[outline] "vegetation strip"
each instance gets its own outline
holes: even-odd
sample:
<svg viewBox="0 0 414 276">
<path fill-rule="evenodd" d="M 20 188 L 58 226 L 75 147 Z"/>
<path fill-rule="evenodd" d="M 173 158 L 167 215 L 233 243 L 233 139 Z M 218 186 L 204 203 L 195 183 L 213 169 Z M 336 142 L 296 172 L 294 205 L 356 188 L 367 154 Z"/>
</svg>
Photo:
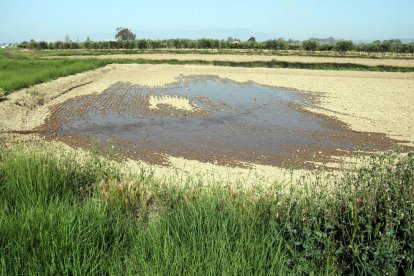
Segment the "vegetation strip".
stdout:
<svg viewBox="0 0 414 276">
<path fill-rule="evenodd" d="M 327 41 L 320 41 L 316 39 L 311 39 L 303 41 L 299 41 L 279 39 L 273 39 L 261 42 L 252 37 L 247 41 L 240 41 L 239 39 L 229 37 L 227 41 L 214 39 L 200 39 L 196 40 L 184 39 L 152 40 L 140 39 L 136 40 L 134 35 L 129 29 L 123 29 L 122 32 L 130 32 L 125 36 L 118 36 L 119 31 L 114 41 L 94 41 L 88 40 L 84 42 L 72 42 L 68 37 L 66 42 L 58 41 L 53 42 L 37 41 L 23 42 L 16 45 L 19 48 L 26 49 L 47 50 L 79 49 L 94 50 L 156 50 L 167 49 L 186 50 L 213 50 L 217 51 L 234 50 L 245 50 L 260 51 L 264 50 L 283 51 L 298 51 L 303 50 L 310 53 L 317 51 L 322 52 L 330 52 L 334 51 L 342 55 L 351 51 L 366 54 L 379 53 L 383 54 L 388 53 L 409 54 L 414 55 L 414 43 L 404 43 L 398 39 L 393 39 L 368 43 L 356 44 L 349 40 L 337 40 L 332 38 Z"/>
</svg>

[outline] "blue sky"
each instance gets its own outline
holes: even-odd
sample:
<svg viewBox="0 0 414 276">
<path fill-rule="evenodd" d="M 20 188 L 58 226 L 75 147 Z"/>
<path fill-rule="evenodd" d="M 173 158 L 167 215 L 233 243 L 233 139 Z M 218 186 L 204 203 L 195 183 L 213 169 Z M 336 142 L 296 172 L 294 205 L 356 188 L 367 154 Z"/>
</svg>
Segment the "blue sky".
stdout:
<svg viewBox="0 0 414 276">
<path fill-rule="evenodd" d="M 414 0 L 291 0 L 257 0 L 253 1 L 241 0 L 160 0 L 156 1 L 110 0 L 53 0 L 0 0 L 0 43 L 10 43 L 33 39 L 50 41 L 63 40 L 67 33 L 72 40 L 84 41 L 88 35 L 92 40 L 104 40 L 113 38 L 117 27 L 123 26 L 132 29 L 139 38 L 158 39 L 180 37 L 197 38 L 208 37 L 221 39 L 230 36 L 246 39 L 253 35 L 260 40 L 272 38 L 280 38 L 305 39 L 311 37 L 332 37 L 356 40 L 367 40 L 397 38 L 414 38 Z"/>
</svg>

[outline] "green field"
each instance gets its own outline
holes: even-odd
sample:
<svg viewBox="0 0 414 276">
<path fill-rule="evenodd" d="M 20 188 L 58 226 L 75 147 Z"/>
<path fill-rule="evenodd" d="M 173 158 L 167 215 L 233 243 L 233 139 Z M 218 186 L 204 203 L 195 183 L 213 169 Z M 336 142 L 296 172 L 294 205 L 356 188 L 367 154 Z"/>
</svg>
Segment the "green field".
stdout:
<svg viewBox="0 0 414 276">
<path fill-rule="evenodd" d="M 4 90 L 8 94 L 19 89 L 29 87 L 36 84 L 59 78 L 60 77 L 78 73 L 101 67 L 110 64 L 168 64 L 189 65 L 187 64 L 239 67 L 285 68 L 319 70 L 337 70 L 360 71 L 406 72 L 414 72 L 414 67 L 378 66 L 370 66 L 358 64 L 320 63 L 309 63 L 278 61 L 275 60 L 269 61 L 236 62 L 230 61 L 181 60 L 170 59 L 166 60 L 134 59 L 111 59 L 109 54 L 107 59 L 45 59 L 44 56 L 51 53 L 47 51 L 37 51 L 25 52 L 14 50 L 0 50 L 0 88 Z M 91 51 L 91 54 L 96 54 L 96 51 Z M 69 51 L 67 54 L 75 53 Z"/>
<path fill-rule="evenodd" d="M 208 189 L 198 186 L 178 188 L 180 183 L 160 184 L 149 175 L 124 176 L 108 162 L 92 155 L 81 166 L 75 161 L 75 157 L 63 154 L 58 159 L 45 151 L 36 151 L 11 148 L 0 151 L 0 271 L 1 275 L 55 274 L 59 275 L 120 274 L 134 275 L 141 274 L 216 274 L 311 275 L 318 274 L 331 275 L 340 274 L 401 275 L 414 273 L 414 154 L 402 158 L 394 153 L 388 153 L 364 163 L 361 169 L 350 169 L 344 177 L 318 178 L 315 183 L 304 177 L 301 185 L 286 192 L 277 182 L 268 190 L 255 189 L 243 191 L 221 188 L 218 182 Z M 338 189 L 330 192 L 326 185 L 334 185 Z"/>
<path fill-rule="evenodd" d="M 0 51 L 0 88 L 4 89 L 6 93 L 10 93 L 16 90 L 61 77 L 97 68 L 106 65 L 105 61 L 91 60 L 46 60 L 38 59 L 28 54 L 24 54 L 14 51 Z"/>
</svg>

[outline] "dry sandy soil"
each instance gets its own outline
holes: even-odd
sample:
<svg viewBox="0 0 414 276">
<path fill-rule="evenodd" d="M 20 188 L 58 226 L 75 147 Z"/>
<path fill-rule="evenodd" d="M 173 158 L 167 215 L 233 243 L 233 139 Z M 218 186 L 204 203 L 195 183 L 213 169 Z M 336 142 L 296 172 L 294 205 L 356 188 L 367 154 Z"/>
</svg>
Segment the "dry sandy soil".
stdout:
<svg viewBox="0 0 414 276">
<path fill-rule="evenodd" d="M 260 84 L 293 89 L 318 98 L 318 104 L 312 111 L 334 116 L 346 123 L 353 129 L 358 131 L 383 132 L 394 138 L 414 144 L 414 73 L 355 72 L 347 71 L 326 71 L 291 69 L 243 68 L 235 68 L 211 66 L 177 65 L 132 65 L 109 65 L 100 69 L 62 78 L 30 88 L 29 91 L 41 91 L 37 93 L 27 93 L 27 89 L 16 92 L 10 95 L 8 100 L 0 103 L 0 130 L 27 130 L 41 125 L 50 113 L 50 108 L 59 103 L 77 96 L 103 92 L 109 85 L 120 81 L 149 86 L 163 86 L 173 82 L 178 75 L 216 75 L 239 82 L 253 81 Z M 170 162 L 174 169 L 134 162 L 129 163 L 132 168 L 139 166 L 154 170 L 156 176 L 166 179 L 171 178 L 179 179 L 185 182 L 189 178 L 194 179 L 236 182 L 261 183 L 270 182 L 276 179 L 291 179 L 291 172 L 274 167 L 255 165 L 251 169 L 229 168 L 171 157 Z M 295 171 L 293 175 L 298 176 L 304 171 Z"/>
<path fill-rule="evenodd" d="M 154 60 L 169 60 L 173 59 L 180 60 L 194 60 L 217 61 L 231 61 L 238 62 L 261 61 L 271 61 L 271 60 L 292 62 L 311 63 L 348 63 L 375 66 L 382 65 L 391 66 L 414 67 L 414 59 L 377 59 L 361 58 L 339 57 L 323 57 L 301 56 L 288 56 L 266 55 L 249 55 L 233 54 L 235 55 L 221 54 L 208 55 L 204 54 L 174 54 L 164 53 L 162 54 L 117 54 L 111 55 L 89 56 L 54 56 L 49 58 L 72 58 L 85 59 L 96 58 L 103 59 L 107 58 L 122 59 L 136 59 L 138 58 Z"/>
</svg>

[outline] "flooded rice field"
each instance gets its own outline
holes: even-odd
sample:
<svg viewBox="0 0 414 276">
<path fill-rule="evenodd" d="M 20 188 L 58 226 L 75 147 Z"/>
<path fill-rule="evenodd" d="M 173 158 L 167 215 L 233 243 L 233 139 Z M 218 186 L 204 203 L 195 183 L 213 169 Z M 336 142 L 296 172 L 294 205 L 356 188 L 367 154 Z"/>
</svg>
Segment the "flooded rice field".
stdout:
<svg viewBox="0 0 414 276">
<path fill-rule="evenodd" d="M 303 106 L 313 104 L 311 99 L 298 92 L 259 85 L 255 83 L 238 83 L 212 76 L 180 76 L 176 82 L 166 87 L 145 87 L 122 82 L 114 83 L 102 93 L 72 98 L 54 107 L 42 130 L 47 138 L 60 140 L 72 146 L 109 148 L 124 156 L 157 164 L 168 164 L 167 155 L 231 166 L 245 166 L 250 163 L 280 166 L 284 165 L 302 167 L 310 166 L 311 161 L 329 161 L 332 155 L 339 156 L 358 149 L 371 151 L 382 150 L 392 147 L 396 142 L 379 133 L 369 133 L 352 131 L 336 119 L 306 111 Z"/>
</svg>

